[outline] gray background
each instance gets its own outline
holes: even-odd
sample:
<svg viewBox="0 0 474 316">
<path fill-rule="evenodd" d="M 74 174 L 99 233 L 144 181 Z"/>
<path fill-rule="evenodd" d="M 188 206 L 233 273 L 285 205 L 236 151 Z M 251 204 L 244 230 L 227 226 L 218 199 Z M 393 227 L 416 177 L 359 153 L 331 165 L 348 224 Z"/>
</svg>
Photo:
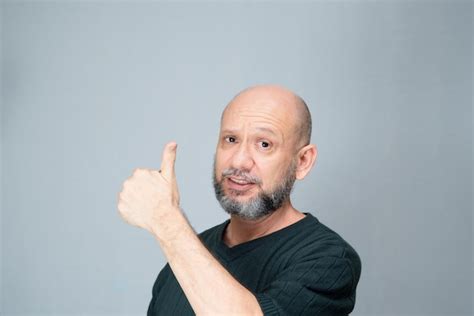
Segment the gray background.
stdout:
<svg viewBox="0 0 474 316">
<path fill-rule="evenodd" d="M 195 229 L 199 232 L 228 218 L 215 201 L 211 185 L 211 170 L 221 110 L 234 94 L 253 83 L 282 83 L 304 97 L 312 110 L 314 122 L 313 140 L 319 147 L 318 163 L 308 178 L 297 184 L 294 195 L 295 207 L 312 213 L 347 239 L 358 251 L 364 264 L 354 315 L 472 315 L 473 290 L 472 187 L 472 2 L 451 1 L 250 3 L 246 2 L 221 3 L 1 2 L 1 197 L 1 315 L 144 315 L 155 278 L 165 261 L 157 242 L 145 232 L 125 224 L 117 215 L 116 200 L 121 185 L 135 167 L 159 168 L 162 146 L 171 138 L 178 142 L 177 174 L 182 198 L 182 205 Z"/>
</svg>

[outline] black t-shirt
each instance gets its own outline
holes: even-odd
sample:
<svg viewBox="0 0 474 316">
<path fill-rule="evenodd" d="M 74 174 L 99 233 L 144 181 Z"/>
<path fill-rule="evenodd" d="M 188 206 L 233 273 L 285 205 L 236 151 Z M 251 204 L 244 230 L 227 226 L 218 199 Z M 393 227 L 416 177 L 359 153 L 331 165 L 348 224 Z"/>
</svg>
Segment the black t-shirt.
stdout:
<svg viewBox="0 0 474 316">
<path fill-rule="evenodd" d="M 355 303 L 356 288 L 361 272 L 360 258 L 354 249 L 336 233 L 320 222 L 312 215 L 307 212 L 304 218 L 293 224 L 273 233 L 229 248 L 223 241 L 222 237 L 229 220 L 200 234 L 201 240 L 222 265 L 244 286 L 254 294 L 265 315 L 308 315 L 329 316 L 347 315 L 353 310 Z M 167 264 L 159 274 L 153 288 L 153 296 L 148 309 L 148 315 L 194 315 L 193 311 L 168 264 Z"/>
</svg>

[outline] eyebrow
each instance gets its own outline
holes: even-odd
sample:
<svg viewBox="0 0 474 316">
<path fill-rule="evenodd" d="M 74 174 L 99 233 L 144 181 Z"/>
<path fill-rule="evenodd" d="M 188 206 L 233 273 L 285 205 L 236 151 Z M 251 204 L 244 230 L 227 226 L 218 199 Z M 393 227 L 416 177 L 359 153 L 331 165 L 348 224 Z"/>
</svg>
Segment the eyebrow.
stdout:
<svg viewBox="0 0 474 316">
<path fill-rule="evenodd" d="M 255 129 L 259 131 L 266 132 L 275 136 L 278 136 L 276 132 L 273 130 L 269 128 L 263 127 L 256 127 Z M 221 131 L 221 134 L 236 134 L 237 132 L 237 130 L 233 129 L 226 129 Z"/>
</svg>

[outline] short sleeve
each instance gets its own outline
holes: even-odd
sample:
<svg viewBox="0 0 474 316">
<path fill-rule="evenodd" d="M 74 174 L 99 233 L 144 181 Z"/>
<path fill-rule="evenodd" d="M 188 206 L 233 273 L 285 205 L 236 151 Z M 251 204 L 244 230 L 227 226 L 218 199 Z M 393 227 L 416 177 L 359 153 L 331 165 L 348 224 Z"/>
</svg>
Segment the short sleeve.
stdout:
<svg viewBox="0 0 474 316">
<path fill-rule="evenodd" d="M 309 260 L 294 264 L 280 272 L 274 281 L 269 284 L 263 291 L 255 294 L 264 315 L 308 315 L 329 316 L 347 315 L 353 310 L 355 303 L 355 292 L 360 273 L 360 266 L 346 258 L 330 257 L 326 257 L 313 260 Z"/>
</svg>

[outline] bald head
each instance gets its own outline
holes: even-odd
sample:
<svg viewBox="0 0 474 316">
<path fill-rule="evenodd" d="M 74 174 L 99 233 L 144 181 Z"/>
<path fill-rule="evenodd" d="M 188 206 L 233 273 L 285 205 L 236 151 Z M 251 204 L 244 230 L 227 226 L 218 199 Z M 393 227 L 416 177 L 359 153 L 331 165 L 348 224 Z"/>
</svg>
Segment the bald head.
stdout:
<svg viewBox="0 0 474 316">
<path fill-rule="evenodd" d="M 225 114 L 231 107 L 246 106 L 251 106 L 253 110 L 258 110 L 258 107 L 263 107 L 270 108 L 274 111 L 282 111 L 290 123 L 293 127 L 293 133 L 295 133 L 298 147 L 308 145 L 311 139 L 312 121 L 310 112 L 304 100 L 299 96 L 293 92 L 283 87 L 275 85 L 259 85 L 247 88 L 237 94 L 226 107 L 222 115 L 223 118 Z"/>
</svg>

